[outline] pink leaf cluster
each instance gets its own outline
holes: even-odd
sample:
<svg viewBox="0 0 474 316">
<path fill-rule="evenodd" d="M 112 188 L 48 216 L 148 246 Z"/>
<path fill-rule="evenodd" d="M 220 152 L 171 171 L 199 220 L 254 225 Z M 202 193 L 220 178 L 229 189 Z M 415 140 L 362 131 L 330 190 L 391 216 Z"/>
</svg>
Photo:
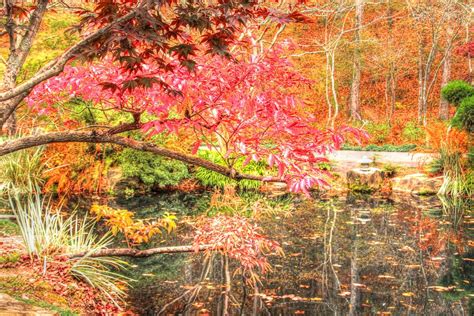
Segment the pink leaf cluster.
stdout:
<svg viewBox="0 0 474 316">
<path fill-rule="evenodd" d="M 284 51 L 281 46 L 257 56 L 241 54 L 237 61 L 215 56 L 196 57 L 197 65 L 192 72 L 176 63 L 169 65 L 174 71 L 165 71 L 159 66 L 144 64 L 131 73 L 119 65 L 104 61 L 100 63 L 83 66 L 67 67 L 62 75 L 51 79 L 33 90 L 27 101 L 29 105 L 42 111 L 54 110 L 57 104 L 75 97 L 90 101 L 103 108 L 134 113 L 146 113 L 152 118 L 143 123 L 143 131 L 151 135 L 164 132 L 186 132 L 196 136 L 193 154 L 202 144 L 217 150 L 227 158 L 246 156 L 246 162 L 264 160 L 276 171 L 278 177 L 288 183 L 290 191 L 308 193 L 309 188 L 316 186 L 323 187 L 329 184 L 325 181 L 326 175 L 319 167 L 320 163 L 326 161 L 325 154 L 340 147 L 348 135 L 358 138 L 366 137 L 365 133 L 357 129 L 346 127 L 335 130 L 318 128 L 320 124 L 310 108 L 297 96 L 312 84 L 297 72 L 287 58 L 283 57 Z"/>
<path fill-rule="evenodd" d="M 194 238 L 194 246 L 198 249 L 200 245 L 211 245 L 210 251 L 218 251 L 240 262 L 243 272 L 252 272 L 257 269 L 262 273 L 266 273 L 270 268 L 266 255 L 274 253 L 279 253 L 282 251 L 278 243 L 269 239 L 262 234 L 262 230 L 258 225 L 251 223 L 249 219 L 241 216 L 227 216 L 221 215 L 213 218 L 208 218 L 204 224 L 197 229 Z"/>
</svg>

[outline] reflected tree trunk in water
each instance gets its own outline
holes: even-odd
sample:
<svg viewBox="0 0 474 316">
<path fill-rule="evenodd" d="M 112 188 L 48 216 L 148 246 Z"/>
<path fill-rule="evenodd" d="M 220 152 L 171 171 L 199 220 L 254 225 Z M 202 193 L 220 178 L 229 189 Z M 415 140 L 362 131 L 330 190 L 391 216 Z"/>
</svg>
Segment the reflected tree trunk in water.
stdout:
<svg viewBox="0 0 474 316">
<path fill-rule="evenodd" d="M 192 284 L 193 282 L 193 273 L 192 266 L 190 263 L 185 265 L 184 273 L 185 275 L 185 283 L 188 284 Z M 189 316 L 191 315 L 191 311 L 189 308 L 185 308 L 183 315 L 185 316 Z"/>
<path fill-rule="evenodd" d="M 246 280 L 245 276 L 242 276 L 242 290 L 243 294 L 242 297 L 242 301 L 240 309 L 240 316 L 244 315 L 245 304 L 247 297 L 247 293 Z"/>
<path fill-rule="evenodd" d="M 257 283 L 255 281 L 254 286 L 254 292 L 253 305 L 252 314 L 256 316 L 259 310 L 260 301 L 259 296 L 259 291 Z"/>
<path fill-rule="evenodd" d="M 341 285 L 337 272 L 334 267 L 333 254 L 338 252 L 334 242 L 334 234 L 336 227 L 337 215 L 337 211 L 332 203 L 327 209 L 326 221 L 324 227 L 324 261 L 323 261 L 321 289 L 323 297 L 327 299 L 329 304 L 335 315 L 338 315 L 338 301 L 330 301 L 334 298 L 337 298 L 341 289 L 340 285 Z"/>
<path fill-rule="evenodd" d="M 351 316 L 355 316 L 360 315 L 360 291 L 358 285 L 360 282 L 358 262 L 357 263 L 358 257 L 358 243 L 357 238 L 358 230 L 358 226 L 354 221 L 353 230 L 353 241 L 351 259 L 351 271 L 350 269 L 351 277 L 351 288 L 349 314 Z M 352 218 L 354 219 L 355 217 L 353 214 Z"/>
<path fill-rule="evenodd" d="M 195 285 L 202 288 L 197 296 L 194 289 L 183 295 L 184 290 L 177 293 L 182 296 L 179 303 L 169 306 L 165 313 L 185 315 L 197 315 L 204 309 L 208 310 L 210 315 L 316 315 L 369 315 L 374 311 L 396 315 L 470 315 L 467 304 L 469 283 L 464 286 L 463 280 L 470 280 L 470 260 L 474 260 L 474 254 L 464 254 L 469 206 L 452 205 L 452 199 L 442 205 L 426 199 L 403 201 L 396 204 L 358 196 L 341 202 L 328 200 L 316 215 L 306 208 L 297 218 L 280 221 L 265 222 L 269 230 L 275 233 L 278 241 L 284 244 L 287 258 L 272 257 L 272 264 L 277 268 L 271 273 L 264 276 L 258 285 L 241 280 L 241 275 L 234 275 L 234 262 L 218 253 L 213 253 L 214 257 L 204 282 L 198 284 L 202 272 L 196 268 L 210 264 L 195 260 L 193 268 L 187 267 L 181 276 L 187 286 L 191 276 Z M 417 203 L 415 207 L 406 203 Z M 186 313 L 183 305 L 190 309 Z M 422 211 L 429 207 L 429 212 Z"/>
<path fill-rule="evenodd" d="M 222 315 L 229 315 L 228 308 L 229 310 L 229 300 L 231 288 L 231 280 L 229 267 L 229 263 L 228 256 L 224 254 L 224 277 L 225 275 L 224 282 L 225 288 L 224 295 Z"/>
<path fill-rule="evenodd" d="M 215 279 L 218 280 L 223 280 L 224 276 L 224 260 L 223 256 L 220 256 L 220 260 L 216 260 L 216 263 L 220 263 L 216 269 L 215 268 L 216 273 L 219 272 L 219 276 Z M 223 295 L 219 295 L 218 297 L 217 306 L 217 315 L 222 315 L 223 303 Z"/>
</svg>

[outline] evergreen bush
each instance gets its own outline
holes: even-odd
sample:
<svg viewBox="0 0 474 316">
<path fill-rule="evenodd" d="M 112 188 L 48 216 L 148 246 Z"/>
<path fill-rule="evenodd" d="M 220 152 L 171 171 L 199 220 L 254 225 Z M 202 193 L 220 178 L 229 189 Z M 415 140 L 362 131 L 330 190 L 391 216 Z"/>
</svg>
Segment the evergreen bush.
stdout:
<svg viewBox="0 0 474 316">
<path fill-rule="evenodd" d="M 189 176 L 189 172 L 187 166 L 182 162 L 162 157 L 152 153 L 139 151 L 126 148 L 118 156 L 118 161 L 125 177 L 136 177 L 146 185 L 163 187 L 171 185 L 176 185 Z"/>
<path fill-rule="evenodd" d="M 456 113 L 451 122 L 452 126 L 457 128 L 466 130 L 469 134 L 474 132 L 474 95 L 462 100 L 456 112 Z"/>
<path fill-rule="evenodd" d="M 237 181 L 216 172 L 204 168 L 198 167 L 194 175 L 203 185 L 207 186 L 224 188 L 227 185 L 235 185 L 242 189 L 251 189 L 255 190 L 261 187 L 261 182 L 252 180 L 243 180 Z M 243 173 L 258 175 L 266 175 L 267 168 L 267 164 L 263 162 L 256 162 L 252 161 L 243 167 L 244 158 L 242 157 L 236 161 L 234 168 Z M 224 162 L 221 156 L 216 151 L 199 151 L 199 156 L 203 158 L 222 165 Z"/>
<path fill-rule="evenodd" d="M 459 106 L 463 99 L 468 98 L 466 97 L 474 96 L 474 87 L 468 83 L 464 81 L 460 80 L 456 80 L 450 82 L 443 87 L 441 91 L 442 97 L 451 104 L 456 105 L 454 106 Z"/>
</svg>

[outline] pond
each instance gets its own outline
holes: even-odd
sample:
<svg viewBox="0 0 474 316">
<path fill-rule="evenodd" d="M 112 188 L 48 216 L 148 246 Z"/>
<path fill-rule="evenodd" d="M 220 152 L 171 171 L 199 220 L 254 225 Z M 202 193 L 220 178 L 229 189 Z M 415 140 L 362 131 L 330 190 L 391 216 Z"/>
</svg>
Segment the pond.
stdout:
<svg viewBox="0 0 474 316">
<path fill-rule="evenodd" d="M 260 283 L 252 286 L 234 272 L 238 267 L 234 262 L 226 272 L 223 257 L 217 254 L 209 258 L 202 254 L 170 254 L 132 260 L 131 275 L 136 279 L 129 293 L 129 305 L 140 315 L 222 315 L 226 305 L 229 315 L 472 315 L 474 308 L 474 265 L 472 201 L 409 197 L 393 200 L 378 199 L 367 196 L 349 196 L 344 197 L 291 200 L 279 199 L 291 205 L 289 212 L 261 217 L 257 220 L 267 236 L 279 242 L 285 252 L 284 256 L 271 256 L 272 271 L 261 277 Z M 181 194 L 175 193 L 125 200 L 115 200 L 111 204 L 135 211 L 139 216 L 149 218 L 164 211 L 172 211 L 192 223 L 193 215 L 206 210 L 210 194 Z M 169 237 L 165 244 L 191 244 L 186 232 L 186 224 L 182 224 L 179 232 Z M 232 280 L 229 296 L 224 296 L 227 271 Z"/>
</svg>

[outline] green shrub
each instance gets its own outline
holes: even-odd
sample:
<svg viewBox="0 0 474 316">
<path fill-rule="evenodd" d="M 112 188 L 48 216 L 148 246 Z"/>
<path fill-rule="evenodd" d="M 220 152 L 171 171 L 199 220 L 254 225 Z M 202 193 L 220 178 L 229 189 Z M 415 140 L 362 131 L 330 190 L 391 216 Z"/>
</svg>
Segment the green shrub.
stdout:
<svg viewBox="0 0 474 316">
<path fill-rule="evenodd" d="M 203 185 L 222 188 L 227 185 L 235 185 L 242 189 L 257 189 L 261 186 L 261 182 L 252 180 L 243 180 L 237 181 L 216 172 L 204 168 L 198 167 L 194 175 Z M 256 162 L 252 161 L 242 168 L 242 166 L 245 159 L 241 157 L 235 164 L 234 168 L 240 172 L 249 174 L 260 175 L 266 175 L 267 168 L 267 164 L 263 162 Z M 203 158 L 219 164 L 224 164 L 222 157 L 216 151 L 200 151 L 199 156 Z"/>
<path fill-rule="evenodd" d="M 469 133 L 474 133 L 474 95 L 462 100 L 456 112 L 456 113 L 451 122 L 452 126 L 457 128 L 466 130 Z"/>
<path fill-rule="evenodd" d="M 152 153 L 139 151 L 131 149 L 125 149 L 118 155 L 118 161 L 125 177 L 138 177 L 145 185 L 152 186 L 156 185 L 162 187 L 172 185 L 176 185 L 189 176 L 188 168 L 184 163 L 174 160 L 162 157 Z"/>
<path fill-rule="evenodd" d="M 18 225 L 14 222 L 10 220 L 7 220 L 3 219 L 1 220 L 0 221 L 0 237 L 3 236 L 11 236 L 20 234 L 20 229 Z"/>
<path fill-rule="evenodd" d="M 467 97 L 474 96 L 474 87 L 468 83 L 464 81 L 460 80 L 456 80 L 450 82 L 443 87 L 441 91 L 442 97 L 451 104 L 458 106 L 461 102 L 461 101 Z"/>
<path fill-rule="evenodd" d="M 402 131 L 402 135 L 405 140 L 412 142 L 424 138 L 425 134 L 425 132 L 423 128 L 419 126 L 414 122 L 408 122 Z"/>
<path fill-rule="evenodd" d="M 369 123 L 365 128 L 366 130 L 369 134 L 372 140 L 376 143 L 382 143 L 386 140 L 390 133 L 390 125 L 386 123 L 376 124 L 378 123 Z"/>
<path fill-rule="evenodd" d="M 426 170 L 431 174 L 439 174 L 443 172 L 444 166 L 443 156 L 439 157 L 441 158 L 437 158 L 430 162 L 427 166 Z"/>
<path fill-rule="evenodd" d="M 16 252 L 10 252 L 12 253 L 8 253 L 1 255 L 0 256 L 0 265 L 11 263 L 15 263 L 19 261 L 20 257 L 20 253 Z"/>
<path fill-rule="evenodd" d="M 382 169 L 383 173 L 389 177 L 391 177 L 395 176 L 398 171 L 400 168 L 400 167 L 389 163 L 384 165 L 383 165 Z"/>
</svg>

